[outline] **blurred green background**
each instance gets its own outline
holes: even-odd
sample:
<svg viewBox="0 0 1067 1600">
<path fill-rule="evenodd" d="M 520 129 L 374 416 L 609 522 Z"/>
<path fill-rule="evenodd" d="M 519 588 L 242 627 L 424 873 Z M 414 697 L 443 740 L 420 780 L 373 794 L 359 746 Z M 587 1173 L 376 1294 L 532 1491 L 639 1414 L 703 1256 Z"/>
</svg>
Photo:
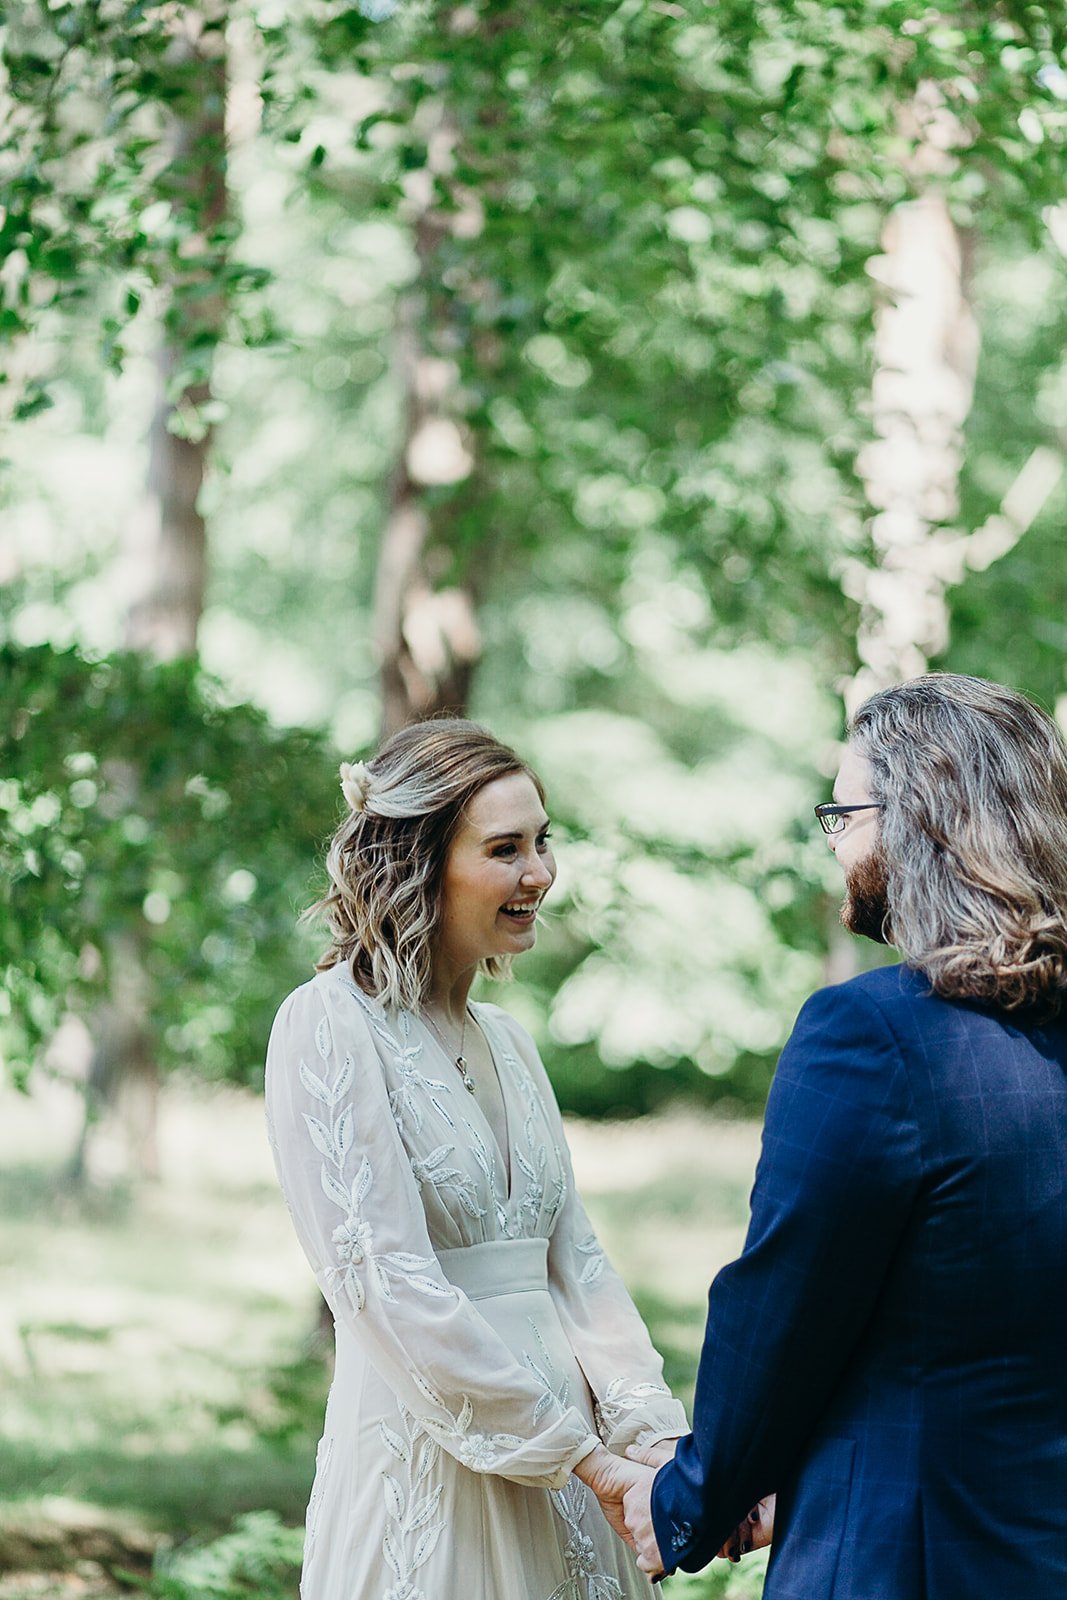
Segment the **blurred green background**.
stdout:
<svg viewBox="0 0 1067 1600">
<path fill-rule="evenodd" d="M 230 1207 L 235 1262 L 284 1248 L 268 1172 L 191 1192 L 187 1146 L 219 1153 L 232 1116 L 236 1171 L 254 1158 L 264 1042 L 275 1004 L 307 974 L 319 942 L 294 920 L 320 888 L 320 851 L 340 811 L 336 769 L 404 720 L 449 708 L 478 716 L 535 762 L 548 787 L 561 873 L 537 950 L 503 996 L 539 1041 L 578 1140 L 609 1139 L 638 1173 L 700 1129 L 700 1149 L 615 1190 L 587 1169 L 598 1216 L 684 1391 L 691 1380 L 706 1279 L 740 1242 L 758 1115 L 781 1043 L 805 994 L 866 960 L 837 927 L 837 882 L 809 809 L 828 792 L 847 708 L 871 688 L 930 667 L 979 673 L 1022 687 L 1067 720 L 1065 538 L 1067 12 L 1061 4 L 946 7 L 907 0 L 605 0 L 561 6 L 390 0 L 203 0 L 200 5 L 30 2 L 0 18 L 0 409 L 0 1037 L 8 1302 L 0 1358 L 14 1378 L 2 1425 L 0 1595 L 113 1590 L 123 1565 L 167 1594 L 292 1593 L 292 1553 L 326 1369 L 301 1275 L 260 1281 L 202 1249 Z M 675 1592 L 757 1594 L 750 1564 Z M 147 1579 L 159 1535 L 179 1542 Z"/>
</svg>

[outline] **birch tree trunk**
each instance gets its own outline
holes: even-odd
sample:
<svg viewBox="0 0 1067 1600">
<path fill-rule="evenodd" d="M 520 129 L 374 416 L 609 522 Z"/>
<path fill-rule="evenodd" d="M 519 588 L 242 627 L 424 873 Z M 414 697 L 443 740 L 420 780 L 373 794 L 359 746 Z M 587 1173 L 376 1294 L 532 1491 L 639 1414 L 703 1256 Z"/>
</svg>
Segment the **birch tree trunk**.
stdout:
<svg viewBox="0 0 1067 1600">
<path fill-rule="evenodd" d="M 875 516 L 870 527 L 874 564 L 852 570 L 852 593 L 863 605 L 857 643 L 861 666 L 850 687 L 850 710 L 876 688 L 925 672 L 930 657 L 946 648 L 949 619 L 946 591 L 954 567 L 949 555 L 956 538 L 948 530 L 958 513 L 958 486 L 963 450 L 963 429 L 972 402 L 980 339 L 967 296 L 970 241 L 960 238 L 942 194 L 933 193 L 898 206 L 889 218 L 883 237 L 884 252 L 871 268 L 888 297 L 876 321 L 872 403 L 875 439 L 862 453 L 860 468 Z"/>
<path fill-rule="evenodd" d="M 923 672 L 949 642 L 950 614 L 947 592 L 971 570 L 983 570 L 1016 545 L 1060 479 L 1063 464 L 1051 451 L 1038 446 L 1023 465 L 997 511 L 975 530 L 957 527 L 964 428 L 972 403 L 981 340 L 969 297 L 977 240 L 954 225 L 940 180 L 952 170 L 965 135 L 934 85 L 922 85 L 901 118 L 903 132 L 913 141 L 912 176 L 926 192 L 896 208 L 886 222 L 882 254 L 869 267 L 887 295 L 876 321 L 872 410 L 875 436 L 858 463 L 875 514 L 871 526 L 872 564 L 852 563 L 843 573 L 844 590 L 862 606 L 857 641 L 860 668 L 846 688 L 846 707 L 851 711 L 871 692 Z"/>
</svg>

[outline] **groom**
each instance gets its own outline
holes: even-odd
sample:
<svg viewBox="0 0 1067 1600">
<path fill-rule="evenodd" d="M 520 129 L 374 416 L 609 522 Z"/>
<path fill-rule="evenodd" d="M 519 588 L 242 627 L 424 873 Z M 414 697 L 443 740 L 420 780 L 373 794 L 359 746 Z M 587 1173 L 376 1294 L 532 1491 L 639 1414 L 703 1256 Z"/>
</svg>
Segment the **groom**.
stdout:
<svg viewBox="0 0 1067 1600">
<path fill-rule="evenodd" d="M 1067 749 L 1052 719 L 1016 693 L 979 679 L 931 674 L 872 697 L 855 716 L 831 805 L 817 808 L 847 885 L 842 917 L 852 931 L 896 946 L 904 960 L 818 993 L 804 1006 L 773 1080 L 745 1250 L 712 1284 L 691 1434 L 681 1440 L 673 1461 L 629 1488 L 623 1507 L 645 1571 L 702 1568 L 753 1504 L 777 1489 L 776 1528 L 764 1600 L 1063 1600 L 1067 1595 L 1067 1006 L 1067 779 Z"/>
</svg>

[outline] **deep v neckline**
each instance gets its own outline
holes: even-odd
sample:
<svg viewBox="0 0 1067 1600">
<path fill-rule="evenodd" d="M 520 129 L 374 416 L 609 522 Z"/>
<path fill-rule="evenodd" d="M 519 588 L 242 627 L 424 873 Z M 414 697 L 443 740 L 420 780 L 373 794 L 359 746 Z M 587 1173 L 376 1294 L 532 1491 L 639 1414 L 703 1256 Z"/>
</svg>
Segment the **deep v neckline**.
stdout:
<svg viewBox="0 0 1067 1600">
<path fill-rule="evenodd" d="M 484 1040 L 499 1092 L 503 1119 L 504 1146 L 502 1146 L 489 1115 L 474 1093 L 469 1096 L 475 1110 L 484 1123 L 491 1147 L 500 1163 L 504 1181 L 504 1206 L 509 1206 L 513 1197 L 514 1166 L 511 1141 L 512 1121 L 505 1075 L 501 1068 L 500 1054 L 495 1046 L 493 1031 L 472 1001 L 470 1010 Z M 441 1055 L 455 1068 L 455 1061 L 432 1029 L 423 1024 L 427 1036 Z M 468 1099 L 465 1089 L 462 1098 Z"/>
<path fill-rule="evenodd" d="M 505 1078 L 494 1043 L 491 1027 L 487 1026 L 481 1014 L 475 1011 L 472 1002 L 471 1011 L 485 1041 L 500 1096 L 503 1124 L 504 1146 L 498 1139 L 490 1119 L 482 1105 L 473 1096 L 478 1112 L 483 1118 L 501 1163 L 505 1182 L 505 1205 L 510 1205 L 512 1198 L 514 1169 L 511 1138 L 512 1127 Z"/>
</svg>

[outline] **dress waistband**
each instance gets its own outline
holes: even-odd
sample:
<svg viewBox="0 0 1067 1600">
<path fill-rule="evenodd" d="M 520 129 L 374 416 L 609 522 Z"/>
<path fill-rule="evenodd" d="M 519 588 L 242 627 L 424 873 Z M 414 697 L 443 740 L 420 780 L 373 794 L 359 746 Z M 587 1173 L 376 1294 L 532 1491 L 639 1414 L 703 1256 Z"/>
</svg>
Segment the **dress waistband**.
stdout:
<svg viewBox="0 0 1067 1600">
<path fill-rule="evenodd" d="M 466 1247 L 439 1251 L 438 1258 L 446 1278 L 473 1300 L 547 1288 L 547 1238 L 529 1238 L 490 1240 Z"/>
</svg>

